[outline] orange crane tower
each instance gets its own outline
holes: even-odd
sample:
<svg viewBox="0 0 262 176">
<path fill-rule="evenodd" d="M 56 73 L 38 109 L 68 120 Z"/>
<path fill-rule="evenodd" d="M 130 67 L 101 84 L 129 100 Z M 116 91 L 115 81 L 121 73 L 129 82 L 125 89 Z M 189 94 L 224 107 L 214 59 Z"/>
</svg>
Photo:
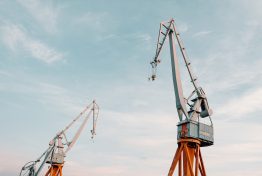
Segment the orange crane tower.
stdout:
<svg viewBox="0 0 262 176">
<path fill-rule="evenodd" d="M 49 164 L 48 170 L 45 175 L 46 176 L 62 176 L 63 174 L 62 170 L 64 165 L 64 159 L 69 150 L 73 147 L 79 137 L 91 115 L 92 117 L 93 125 L 91 130 L 92 138 L 93 138 L 96 133 L 96 125 L 98 117 L 99 109 L 99 107 L 95 101 L 94 101 L 86 107 L 72 122 L 61 131 L 57 133 L 53 139 L 49 142 L 49 146 L 46 150 L 37 160 L 26 163 L 22 168 L 20 174 L 20 176 L 39 176 L 45 164 Z M 80 118 L 84 119 L 77 131 L 73 137 L 71 141 L 68 141 L 66 134 L 66 133 Z"/>
<path fill-rule="evenodd" d="M 156 70 L 157 66 L 160 62 L 159 56 L 167 37 L 169 38 L 172 72 L 173 82 L 176 99 L 176 106 L 179 119 L 177 135 L 177 139 L 178 147 L 169 171 L 168 176 L 173 176 L 176 167 L 178 166 L 178 176 L 198 176 L 200 172 L 201 176 L 206 176 L 206 172 L 200 147 L 210 146 L 213 145 L 214 140 L 213 135 L 213 124 L 211 119 L 212 111 L 209 107 L 206 95 L 202 88 L 198 86 L 196 78 L 192 71 L 191 64 L 188 59 L 185 48 L 175 26 L 174 18 L 167 22 L 161 22 L 159 32 L 156 51 L 153 61 L 150 63 L 152 67 L 152 74 L 150 80 L 156 80 Z M 180 76 L 178 58 L 176 52 L 175 40 L 176 40 L 189 75 L 193 87 L 193 91 L 186 99 L 183 94 L 182 84 Z M 208 120 L 204 120 L 205 117 Z"/>
</svg>

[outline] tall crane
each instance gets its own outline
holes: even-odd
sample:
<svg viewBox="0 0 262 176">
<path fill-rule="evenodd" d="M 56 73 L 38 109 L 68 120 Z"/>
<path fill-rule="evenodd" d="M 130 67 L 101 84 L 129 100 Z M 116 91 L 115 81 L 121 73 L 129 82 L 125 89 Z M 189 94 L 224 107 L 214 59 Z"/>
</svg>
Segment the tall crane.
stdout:
<svg viewBox="0 0 262 176">
<path fill-rule="evenodd" d="M 62 169 L 64 165 L 64 159 L 66 155 L 69 151 L 74 145 L 78 139 L 86 124 L 91 115 L 92 117 L 92 121 L 91 138 L 93 139 L 96 134 L 96 127 L 98 116 L 99 111 L 99 107 L 97 103 L 94 100 L 92 103 L 85 107 L 83 111 L 68 125 L 62 130 L 58 132 L 50 142 L 49 141 L 49 146 L 40 157 L 35 160 L 36 161 L 31 161 L 25 164 L 22 168 L 20 174 L 20 176 L 39 176 L 45 164 L 49 164 L 48 170 L 45 175 L 46 176 L 62 176 L 63 174 Z M 78 122 L 80 119 L 84 119 L 83 120 L 81 124 L 71 140 L 69 141 L 67 136 L 66 134 L 76 122 Z"/>
<path fill-rule="evenodd" d="M 156 70 L 158 65 L 161 61 L 159 57 L 167 37 L 169 38 L 173 83 L 176 100 L 176 106 L 179 118 L 177 134 L 177 140 L 178 146 L 168 174 L 168 176 L 172 176 L 178 164 L 178 176 L 198 176 L 200 172 L 201 176 L 206 176 L 206 173 L 200 147 L 209 146 L 213 145 L 214 140 L 213 135 L 213 125 L 211 117 L 212 111 L 208 103 L 206 95 L 203 89 L 198 85 L 196 76 L 194 75 L 184 46 L 179 33 L 178 32 L 175 25 L 174 18 L 166 22 L 161 22 L 159 32 L 157 43 L 156 52 L 152 62 L 150 63 L 152 67 L 152 74 L 149 79 L 153 81 L 156 79 Z M 179 48 L 193 87 L 192 93 L 186 98 L 184 97 L 179 69 L 179 63 L 176 48 L 175 40 L 176 40 Z M 208 119 L 206 121 L 202 118 Z"/>
</svg>

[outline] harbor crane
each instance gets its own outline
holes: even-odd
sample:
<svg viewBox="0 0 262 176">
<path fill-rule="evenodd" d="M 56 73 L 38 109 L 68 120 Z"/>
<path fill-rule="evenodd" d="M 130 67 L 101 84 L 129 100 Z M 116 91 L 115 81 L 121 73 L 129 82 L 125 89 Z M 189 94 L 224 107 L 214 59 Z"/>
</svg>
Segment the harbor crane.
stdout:
<svg viewBox="0 0 262 176">
<path fill-rule="evenodd" d="M 94 101 L 92 103 L 85 107 L 83 111 L 68 125 L 62 130 L 57 133 L 54 137 L 49 143 L 49 146 L 44 152 L 41 156 L 34 161 L 31 161 L 25 164 L 22 168 L 19 176 L 39 176 L 45 164 L 49 165 L 47 172 L 46 171 L 45 176 L 62 176 L 63 174 L 62 169 L 64 165 L 64 159 L 66 155 L 69 151 L 74 145 L 78 139 L 86 124 L 89 118 L 92 116 L 92 123 L 91 138 L 93 139 L 96 134 L 96 127 L 98 116 L 99 111 L 99 107 L 97 103 Z M 81 119 L 83 119 L 82 123 L 81 124 L 71 140 L 69 141 L 67 136 L 66 134 L 76 122 L 77 122 Z"/>
<path fill-rule="evenodd" d="M 159 57 L 167 37 L 169 38 L 173 83 L 176 100 L 176 104 L 179 120 L 177 127 L 177 140 L 178 146 L 168 174 L 168 176 L 173 176 L 175 170 L 178 164 L 178 176 L 197 176 L 201 173 L 201 176 L 206 176 L 206 172 L 200 147 L 210 146 L 214 144 L 213 129 L 213 125 L 211 117 L 212 111 L 208 103 L 206 95 L 203 89 L 198 85 L 196 76 L 194 75 L 183 43 L 175 25 L 174 18 L 166 22 L 161 22 L 159 32 L 157 43 L 156 52 L 152 62 L 150 63 L 152 67 L 152 74 L 149 79 L 153 81 L 156 79 L 156 70 L 158 65 L 161 61 Z M 193 86 L 193 92 L 186 98 L 184 97 L 179 68 L 179 62 L 176 50 L 175 40 L 176 40 L 192 84 Z"/>
</svg>

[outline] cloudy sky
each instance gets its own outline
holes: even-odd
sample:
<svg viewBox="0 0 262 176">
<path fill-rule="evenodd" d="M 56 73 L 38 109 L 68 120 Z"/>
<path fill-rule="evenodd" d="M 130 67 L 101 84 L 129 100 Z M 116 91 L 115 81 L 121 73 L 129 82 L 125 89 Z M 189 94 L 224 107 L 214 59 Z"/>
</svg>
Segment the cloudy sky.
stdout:
<svg viewBox="0 0 262 176">
<path fill-rule="evenodd" d="M 149 73 L 149 62 L 154 55 L 159 23 L 174 17 L 195 72 L 199 78 L 199 82 L 206 92 L 214 113 L 213 118 L 215 130 L 215 145 L 202 149 L 208 175 L 214 176 L 245 175 L 261 176 L 262 154 L 261 116 L 262 86 L 262 62 L 261 57 L 262 37 L 262 2 L 258 0 L 197 0 L 193 1 L 167 0 L 134 0 L 130 1 L 124 0 L 99 1 L 83 0 L 71 1 L 67 0 L 47 1 L 31 0 L 0 0 L 0 93 L 1 125 L 0 176 L 16 176 L 25 162 L 36 159 L 47 147 L 50 139 L 76 116 L 87 105 L 95 98 L 101 109 L 97 129 L 97 135 L 94 142 L 90 139 L 90 123 L 84 131 L 76 145 L 67 155 L 63 173 L 68 176 L 92 175 L 97 176 L 140 176 L 144 175 L 157 176 L 166 176 L 177 146 L 176 141 L 176 125 L 178 121 L 172 82 L 168 45 L 166 45 L 161 55 L 163 61 L 158 70 L 158 80 L 152 83 L 147 80 Z M 181 69 L 186 96 L 191 91 L 188 86 L 183 63 Z"/>
</svg>

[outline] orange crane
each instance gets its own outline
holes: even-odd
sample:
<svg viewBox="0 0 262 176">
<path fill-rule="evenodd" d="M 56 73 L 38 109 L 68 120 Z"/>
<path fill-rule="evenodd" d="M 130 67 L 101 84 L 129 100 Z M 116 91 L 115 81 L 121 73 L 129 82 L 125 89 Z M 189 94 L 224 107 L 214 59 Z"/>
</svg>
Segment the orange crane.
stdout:
<svg viewBox="0 0 262 176">
<path fill-rule="evenodd" d="M 206 176 L 206 173 L 200 147 L 210 146 L 213 145 L 214 140 L 213 135 L 213 125 L 211 117 L 212 111 L 208 104 L 206 95 L 204 91 L 197 83 L 197 79 L 192 71 L 191 64 L 188 59 L 185 48 L 175 25 L 174 18 L 167 22 L 161 22 L 159 32 L 156 51 L 153 61 L 150 63 L 152 67 L 152 74 L 150 80 L 156 80 L 156 69 L 160 61 L 159 56 L 167 37 L 169 38 L 173 82 L 176 99 L 176 106 L 179 119 L 177 135 L 177 139 L 178 147 L 169 171 L 168 176 L 172 176 L 178 164 L 178 176 L 198 176 L 200 172 L 201 176 Z M 179 48 L 193 87 L 193 91 L 186 99 L 183 94 L 182 84 L 179 69 L 178 57 L 176 51 L 175 38 Z"/>
<path fill-rule="evenodd" d="M 94 101 L 86 107 L 85 108 L 72 122 L 61 131 L 58 132 L 53 139 L 49 142 L 49 146 L 41 156 L 34 161 L 31 161 L 25 164 L 22 168 L 20 174 L 20 176 L 39 176 L 45 164 L 49 164 L 48 170 L 45 175 L 46 176 L 62 176 L 63 174 L 62 169 L 64 165 L 64 159 L 69 150 L 73 147 L 79 137 L 91 115 L 92 117 L 92 131 L 91 129 L 92 139 L 93 139 L 96 134 L 96 125 L 98 117 L 99 109 L 99 107 L 95 101 Z M 67 139 L 66 132 L 82 117 L 83 121 L 77 131 L 73 137 L 70 141 Z"/>
</svg>

